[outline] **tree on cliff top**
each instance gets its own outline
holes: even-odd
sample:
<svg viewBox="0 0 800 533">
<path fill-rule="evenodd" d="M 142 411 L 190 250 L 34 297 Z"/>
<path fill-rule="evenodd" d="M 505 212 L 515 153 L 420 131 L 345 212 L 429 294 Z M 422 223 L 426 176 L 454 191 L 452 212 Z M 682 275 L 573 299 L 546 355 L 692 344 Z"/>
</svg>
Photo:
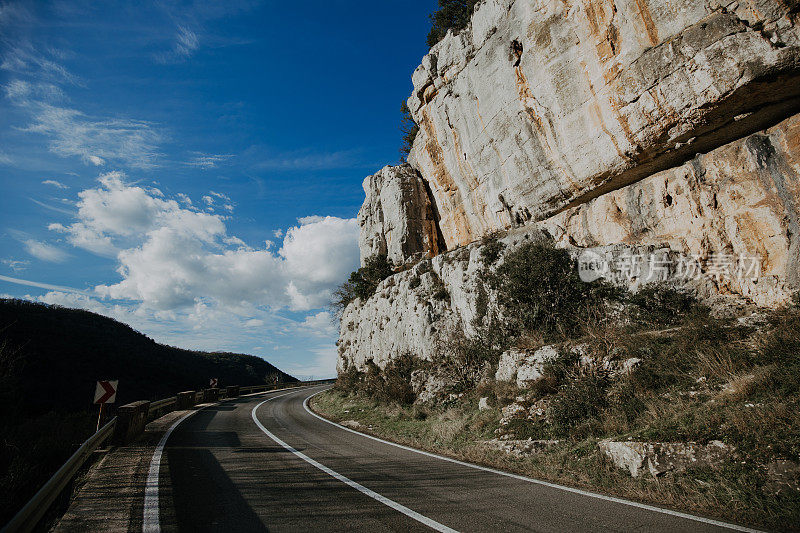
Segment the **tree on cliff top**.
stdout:
<svg viewBox="0 0 800 533">
<path fill-rule="evenodd" d="M 451 29 L 456 33 L 466 27 L 469 22 L 475 6 L 478 0 L 438 0 L 439 9 L 430 15 L 432 27 L 427 37 L 427 43 L 431 48 L 446 36 L 447 32 Z"/>
</svg>

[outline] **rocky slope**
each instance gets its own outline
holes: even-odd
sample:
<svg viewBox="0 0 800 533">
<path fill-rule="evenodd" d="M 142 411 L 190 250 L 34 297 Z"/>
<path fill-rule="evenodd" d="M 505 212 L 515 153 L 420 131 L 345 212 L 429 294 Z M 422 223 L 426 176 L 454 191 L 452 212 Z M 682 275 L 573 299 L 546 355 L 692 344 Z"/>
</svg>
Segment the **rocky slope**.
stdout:
<svg viewBox="0 0 800 533">
<path fill-rule="evenodd" d="M 429 359 L 444 331 L 469 335 L 482 287 L 477 281 L 482 236 L 497 230 L 511 231 L 503 240 L 511 247 L 533 235 L 547 235 L 580 259 L 589 251 L 606 266 L 601 274 L 634 287 L 655 279 L 687 284 L 702 298 L 728 297 L 747 304 L 776 307 L 798 289 L 800 177 L 800 2 L 785 0 L 752 0 L 745 2 L 639 0 L 541 1 L 487 0 L 478 5 L 468 28 L 434 46 L 413 75 L 414 91 L 407 104 L 421 127 L 409 156 L 410 166 L 388 167 L 365 180 L 366 199 L 360 214 L 362 259 L 379 252 L 411 268 L 384 281 L 370 300 L 353 302 L 343 313 L 339 366 L 373 360 L 380 365 L 405 351 Z M 622 259 L 644 259 L 634 273 Z"/>
</svg>

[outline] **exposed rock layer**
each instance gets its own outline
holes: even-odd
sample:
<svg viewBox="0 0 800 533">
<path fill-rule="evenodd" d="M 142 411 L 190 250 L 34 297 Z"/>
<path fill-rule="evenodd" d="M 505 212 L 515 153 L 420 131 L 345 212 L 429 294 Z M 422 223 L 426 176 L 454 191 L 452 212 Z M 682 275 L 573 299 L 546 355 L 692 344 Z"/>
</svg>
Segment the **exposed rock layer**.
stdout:
<svg viewBox="0 0 800 533">
<path fill-rule="evenodd" d="M 424 257 L 431 257 L 440 252 L 440 238 L 434 215 L 434 207 L 430 200 L 425 182 L 416 170 L 407 164 L 394 167 L 388 165 L 375 174 L 366 177 L 363 183 L 366 198 L 358 215 L 360 228 L 359 243 L 362 265 L 367 257 L 379 254 L 387 255 L 394 264 L 398 265 Z"/>
<path fill-rule="evenodd" d="M 487 0 L 478 7 L 468 29 L 435 45 L 413 74 L 414 91 L 408 103 L 420 129 L 409 160 L 429 182 L 441 216 L 440 227 L 448 248 L 473 241 L 489 231 L 544 218 L 596 196 L 635 181 L 774 123 L 798 110 L 800 56 L 792 3 L 775 0 L 732 2 L 685 0 L 627 0 L 551 1 Z"/>
</svg>

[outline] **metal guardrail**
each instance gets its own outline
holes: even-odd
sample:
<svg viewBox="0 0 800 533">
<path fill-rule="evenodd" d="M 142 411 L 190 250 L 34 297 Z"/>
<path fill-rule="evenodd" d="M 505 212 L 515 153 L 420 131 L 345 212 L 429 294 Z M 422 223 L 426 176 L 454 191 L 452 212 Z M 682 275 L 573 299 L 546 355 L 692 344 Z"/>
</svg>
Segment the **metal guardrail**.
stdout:
<svg viewBox="0 0 800 533">
<path fill-rule="evenodd" d="M 1 529 L 0 533 L 28 533 L 35 528 L 55 501 L 91 455 L 113 435 L 117 420 L 115 416 L 98 431 L 86 440 L 58 471 L 54 474 L 23 508 Z M 163 409 L 177 404 L 177 397 L 174 396 L 150 403 L 148 410 L 148 416 L 158 413 Z M 277 389 L 279 385 L 240 387 L 240 394 L 249 394 Z M 279 384 L 287 388 L 326 383 L 335 380 L 316 380 L 311 381 Z M 223 394 L 219 399 L 225 399 Z"/>
<path fill-rule="evenodd" d="M 117 419 L 115 417 L 83 443 L 78 449 L 67 461 L 14 517 L 2 530 L 3 533 L 26 532 L 34 529 L 56 499 L 85 463 L 88 458 L 106 441 L 112 436 Z"/>
</svg>

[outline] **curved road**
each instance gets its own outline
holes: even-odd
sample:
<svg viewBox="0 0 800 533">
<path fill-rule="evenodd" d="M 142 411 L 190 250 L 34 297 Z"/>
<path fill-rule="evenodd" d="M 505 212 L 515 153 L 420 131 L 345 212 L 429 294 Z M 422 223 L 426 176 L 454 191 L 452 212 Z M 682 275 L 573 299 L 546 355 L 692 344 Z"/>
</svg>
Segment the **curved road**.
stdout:
<svg viewBox="0 0 800 533">
<path fill-rule="evenodd" d="M 305 407 L 304 400 L 328 385 L 248 397 L 207 407 L 178 422 L 162 440 L 163 453 L 152 461 L 143 515 L 145 531 L 308 531 L 383 531 L 595 531 L 730 531 L 732 526 L 590 494 L 502 474 L 418 452 L 359 434 L 318 418 Z"/>
</svg>

